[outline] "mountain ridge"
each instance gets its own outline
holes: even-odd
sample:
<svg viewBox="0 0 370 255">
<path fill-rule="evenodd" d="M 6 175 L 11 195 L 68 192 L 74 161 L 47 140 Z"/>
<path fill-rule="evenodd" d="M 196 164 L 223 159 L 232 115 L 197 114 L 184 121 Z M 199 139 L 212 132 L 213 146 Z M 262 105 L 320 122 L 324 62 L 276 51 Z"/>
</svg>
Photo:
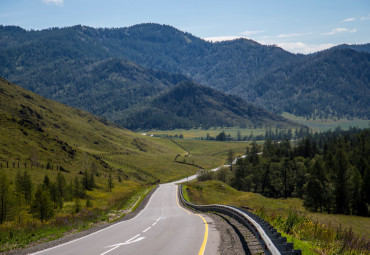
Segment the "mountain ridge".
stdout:
<svg viewBox="0 0 370 255">
<path fill-rule="evenodd" d="M 321 102 L 316 97 L 311 97 L 314 101 L 306 102 L 310 106 L 305 108 L 295 107 L 287 107 L 287 104 L 301 104 L 296 99 L 298 94 L 287 93 L 285 97 L 280 96 L 271 101 L 272 95 L 268 93 L 259 93 L 273 86 L 280 86 L 287 81 L 286 72 L 298 73 L 302 65 L 306 67 L 305 71 L 309 77 L 315 74 L 317 67 L 324 64 L 331 66 L 325 70 L 334 70 L 337 74 L 339 70 L 346 70 L 339 84 L 336 76 L 326 73 L 326 80 L 351 90 L 357 84 L 368 84 L 367 74 L 356 76 L 352 73 L 359 73 L 364 66 L 366 73 L 369 64 L 366 57 L 358 58 L 359 54 L 366 54 L 359 50 L 350 52 L 342 48 L 336 50 L 348 52 L 344 59 L 336 59 L 336 63 L 324 62 L 324 56 L 335 58 L 336 51 L 330 50 L 309 55 L 293 54 L 274 46 L 265 46 L 251 40 L 243 39 L 215 43 L 207 42 L 197 37 L 179 30 L 171 26 L 147 23 L 124 28 L 110 29 L 98 29 L 82 26 L 77 26 L 36 31 L 28 31 L 15 27 L 0 27 L 0 75 L 33 91 L 36 87 L 30 87 L 27 83 L 37 83 L 37 86 L 45 88 L 51 84 L 48 80 L 40 79 L 37 74 L 38 70 L 51 70 L 55 64 L 60 69 L 68 69 L 69 61 L 81 61 L 86 58 L 93 62 L 98 62 L 112 58 L 125 59 L 145 68 L 183 74 L 198 83 L 212 87 L 229 94 L 237 95 L 249 102 L 254 103 L 276 113 L 281 113 L 282 109 L 299 116 L 312 117 L 326 116 L 370 118 L 370 113 L 362 109 L 369 109 L 369 102 L 363 99 L 362 94 L 354 94 L 353 98 L 359 98 L 353 111 L 342 111 L 352 107 L 351 101 L 343 101 L 339 94 L 328 94 L 329 104 L 340 103 L 340 107 L 321 108 L 316 113 L 314 105 Z M 290 86 L 299 87 L 303 84 L 316 95 L 325 92 L 325 88 L 318 88 L 314 80 L 309 78 L 305 81 L 295 80 Z M 67 83 L 60 75 L 60 85 Z M 86 64 L 82 63 L 78 68 L 84 68 Z M 259 88 L 256 84 L 263 87 L 267 84 L 266 88 Z M 304 96 L 304 89 L 299 96 Z M 45 92 L 43 96 L 51 97 Z M 57 74 L 54 83 L 59 78 Z M 276 80 L 271 80 L 272 75 Z M 316 66 L 311 65 L 314 61 Z"/>
<path fill-rule="evenodd" d="M 268 112 L 260 107 L 254 106 L 235 96 L 226 95 L 221 92 L 209 87 L 203 86 L 190 81 L 185 81 L 162 93 L 145 104 L 133 109 L 126 114 L 124 119 L 116 122 L 131 129 L 152 129 L 197 128 L 201 127 L 205 129 L 215 126 L 224 127 L 261 127 L 274 126 L 280 128 L 286 128 L 298 125 L 286 119 Z"/>
</svg>

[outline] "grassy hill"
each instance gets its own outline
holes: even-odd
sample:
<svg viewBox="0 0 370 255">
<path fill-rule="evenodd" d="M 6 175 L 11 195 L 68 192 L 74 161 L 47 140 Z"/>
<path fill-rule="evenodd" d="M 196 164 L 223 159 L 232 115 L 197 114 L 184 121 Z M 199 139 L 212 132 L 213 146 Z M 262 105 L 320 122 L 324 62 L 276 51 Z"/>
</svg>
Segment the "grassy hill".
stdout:
<svg viewBox="0 0 370 255">
<path fill-rule="evenodd" d="M 106 174 L 111 173 L 136 180 L 135 176 L 129 175 L 136 169 L 118 165 L 110 165 L 99 158 L 103 156 L 109 159 L 109 155 L 116 153 L 125 155 L 120 161 L 140 168 L 144 162 L 153 160 L 152 166 L 144 171 L 139 179 L 148 177 L 147 181 L 154 181 L 158 179 L 164 181 L 191 173 L 190 169 L 174 172 L 173 165 L 168 165 L 175 156 L 183 151 L 170 142 L 162 139 L 151 139 L 121 128 L 86 112 L 51 101 L 27 91 L 4 80 L 1 80 L 0 99 L 0 113 L 1 119 L 0 132 L 1 136 L 0 145 L 0 161 L 3 167 L 7 164 L 12 167 L 14 162 L 17 169 L 19 161 L 21 168 L 25 163 L 28 169 L 32 163 L 38 163 L 45 168 L 48 162 L 52 165 L 62 167 L 73 174 L 77 173 L 93 163 L 97 166 L 99 172 Z"/>
</svg>

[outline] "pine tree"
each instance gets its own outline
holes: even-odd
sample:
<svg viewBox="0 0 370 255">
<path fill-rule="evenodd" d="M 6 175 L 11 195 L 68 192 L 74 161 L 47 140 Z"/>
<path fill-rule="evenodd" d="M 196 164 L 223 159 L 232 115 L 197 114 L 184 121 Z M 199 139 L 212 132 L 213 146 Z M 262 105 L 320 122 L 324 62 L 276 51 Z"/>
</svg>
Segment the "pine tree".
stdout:
<svg viewBox="0 0 370 255">
<path fill-rule="evenodd" d="M 23 174 L 22 189 L 23 194 L 26 200 L 27 204 L 31 204 L 32 198 L 33 184 L 31 178 L 31 177 L 26 170 L 25 170 Z"/>
<path fill-rule="evenodd" d="M 339 149 L 336 154 L 335 159 L 335 179 L 334 183 L 335 191 L 334 189 L 336 213 L 343 214 L 349 214 L 349 196 L 348 198 L 349 191 L 348 182 L 349 176 L 348 172 L 349 164 L 347 157 L 343 149 Z"/>
<path fill-rule="evenodd" d="M 67 186 L 66 181 L 63 175 L 59 172 L 58 171 L 56 182 L 56 188 L 58 189 L 59 193 L 62 198 L 66 198 L 67 194 L 66 195 Z"/>
<path fill-rule="evenodd" d="M 109 174 L 108 181 L 108 189 L 110 193 L 114 187 L 113 179 L 112 178 L 111 174 Z"/>
<path fill-rule="evenodd" d="M 3 222 L 9 219 L 11 215 L 10 214 L 12 203 L 11 198 L 10 185 L 6 175 L 4 173 L 0 172 L 0 224 L 3 224 Z"/>
<path fill-rule="evenodd" d="M 15 179 L 15 192 L 17 199 L 17 203 L 18 219 L 19 224 L 21 220 L 21 215 L 22 197 L 22 190 L 23 178 L 21 173 L 20 170 L 18 170 Z"/>
<path fill-rule="evenodd" d="M 32 213 L 43 222 L 45 220 L 47 220 L 53 217 L 54 213 L 54 209 L 49 190 L 44 188 L 42 185 L 39 185 L 35 194 L 34 198 L 32 202 L 31 209 Z"/>
</svg>

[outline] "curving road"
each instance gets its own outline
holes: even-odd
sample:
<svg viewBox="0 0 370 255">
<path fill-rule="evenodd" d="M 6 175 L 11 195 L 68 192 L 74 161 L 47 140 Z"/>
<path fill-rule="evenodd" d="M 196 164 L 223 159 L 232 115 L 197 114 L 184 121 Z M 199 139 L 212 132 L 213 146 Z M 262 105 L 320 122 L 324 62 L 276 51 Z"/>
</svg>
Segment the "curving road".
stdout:
<svg viewBox="0 0 370 255">
<path fill-rule="evenodd" d="M 58 255 L 73 254 L 92 254 L 103 255 L 132 254 L 159 254 L 163 255 L 170 254 L 187 254 L 198 255 L 207 254 L 218 254 L 219 235 L 211 219 L 203 215 L 197 215 L 190 212 L 185 209 L 178 204 L 177 195 L 177 186 L 173 183 L 160 185 L 154 193 L 146 206 L 136 217 L 129 220 L 120 222 L 111 226 L 86 236 L 58 246 L 34 253 L 35 254 L 54 254 Z"/>
</svg>

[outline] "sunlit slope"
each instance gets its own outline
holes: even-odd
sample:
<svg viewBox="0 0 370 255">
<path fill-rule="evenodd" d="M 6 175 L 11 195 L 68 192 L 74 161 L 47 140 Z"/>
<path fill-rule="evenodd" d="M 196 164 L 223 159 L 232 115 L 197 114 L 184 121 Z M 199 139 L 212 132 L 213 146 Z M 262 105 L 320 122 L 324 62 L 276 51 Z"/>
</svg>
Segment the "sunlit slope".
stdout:
<svg viewBox="0 0 370 255">
<path fill-rule="evenodd" d="M 181 177 L 187 174 L 193 173 L 196 169 L 190 166 L 179 166 L 173 160 L 177 154 L 184 153 L 183 149 L 168 140 L 143 136 L 117 126 L 93 115 L 41 97 L 18 86 L 12 84 L 0 78 L 0 162 L 2 167 L 17 168 L 19 163 L 20 168 L 29 167 L 33 164 L 34 168 L 46 168 L 47 164 L 55 169 L 60 167 L 72 173 L 77 173 L 86 169 L 93 163 L 102 174 L 111 174 L 136 181 L 153 182 L 159 180 L 164 181 Z"/>
</svg>

